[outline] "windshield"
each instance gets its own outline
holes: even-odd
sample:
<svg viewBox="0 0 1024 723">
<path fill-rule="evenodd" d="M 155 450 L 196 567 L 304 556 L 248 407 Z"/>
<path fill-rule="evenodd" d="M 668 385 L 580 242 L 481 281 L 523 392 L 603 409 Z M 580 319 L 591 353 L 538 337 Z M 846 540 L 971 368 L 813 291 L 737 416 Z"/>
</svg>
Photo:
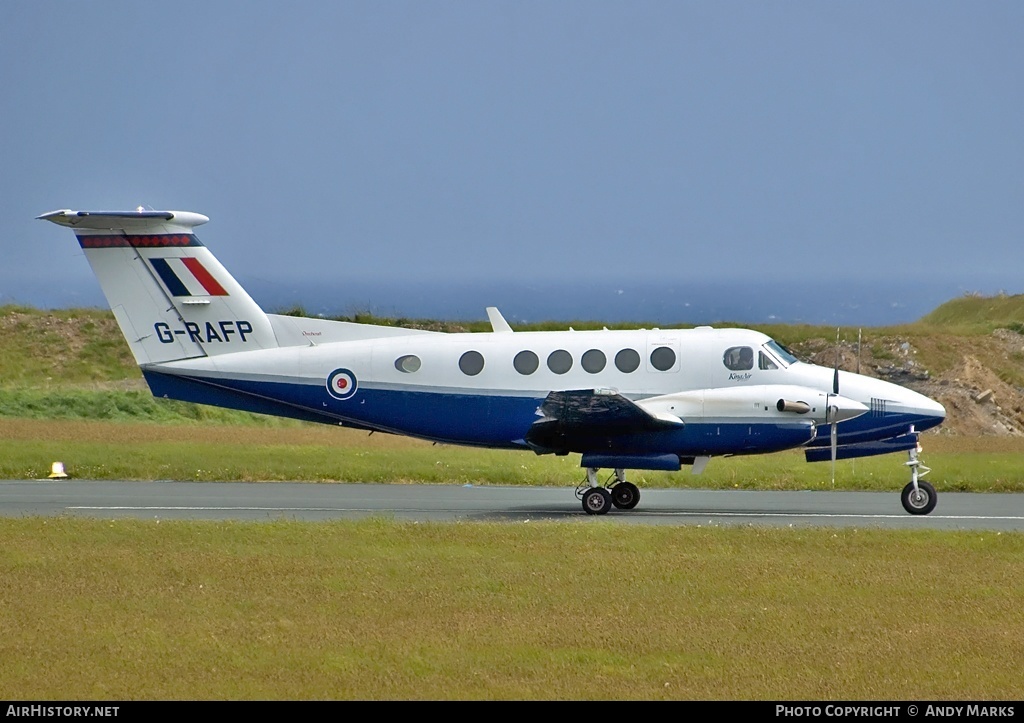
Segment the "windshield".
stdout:
<svg viewBox="0 0 1024 723">
<path fill-rule="evenodd" d="M 781 360 L 788 366 L 798 361 L 799 360 L 784 347 L 773 340 L 769 340 L 764 346 L 769 349 Z"/>
</svg>

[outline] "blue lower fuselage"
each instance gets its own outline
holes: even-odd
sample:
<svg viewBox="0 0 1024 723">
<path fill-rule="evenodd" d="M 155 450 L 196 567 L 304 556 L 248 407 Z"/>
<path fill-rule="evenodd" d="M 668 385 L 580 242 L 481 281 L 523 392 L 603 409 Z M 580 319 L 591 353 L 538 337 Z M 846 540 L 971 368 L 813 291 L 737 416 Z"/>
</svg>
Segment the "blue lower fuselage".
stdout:
<svg viewBox="0 0 1024 723">
<path fill-rule="evenodd" d="M 437 442 L 496 448 L 528 449 L 525 438 L 545 398 L 529 395 L 410 390 L 362 386 L 350 399 L 338 400 L 321 385 L 270 381 L 183 376 L 147 371 L 143 373 L 155 396 L 309 421 L 403 434 Z M 568 450 L 574 452 L 598 452 L 622 454 L 674 454 L 684 457 L 766 453 L 803 446 L 829 446 L 827 428 L 817 433 L 813 422 L 798 418 L 783 423 L 752 419 L 690 419 L 680 428 L 599 436 L 583 448 Z M 906 434 L 912 426 L 919 432 L 941 423 L 942 417 L 894 412 L 880 414 L 867 414 L 838 424 L 837 435 L 839 445 L 882 439 Z"/>
</svg>

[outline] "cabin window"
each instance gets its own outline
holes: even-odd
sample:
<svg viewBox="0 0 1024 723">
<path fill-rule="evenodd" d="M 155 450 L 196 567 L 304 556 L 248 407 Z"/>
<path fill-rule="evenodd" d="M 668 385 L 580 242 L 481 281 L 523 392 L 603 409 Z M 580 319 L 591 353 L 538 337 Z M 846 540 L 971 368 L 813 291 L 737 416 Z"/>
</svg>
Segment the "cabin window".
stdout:
<svg viewBox="0 0 1024 723">
<path fill-rule="evenodd" d="M 618 370 L 624 373 L 632 373 L 640 366 L 640 356 L 638 352 L 632 349 L 627 348 L 619 351 L 615 357 L 615 365 Z"/>
<path fill-rule="evenodd" d="M 676 354 L 674 350 L 669 347 L 663 346 L 653 350 L 650 356 L 651 365 L 656 369 L 660 371 L 668 371 L 675 365 L 676 359 Z"/>
<path fill-rule="evenodd" d="M 534 373 L 539 367 L 539 358 L 533 351 L 525 350 L 518 353 L 514 358 L 513 364 L 516 371 L 523 375 L 529 375 Z"/>
<path fill-rule="evenodd" d="M 600 372 L 606 367 L 606 356 L 602 351 L 595 349 L 591 349 L 584 353 L 581 359 L 581 365 L 587 373 L 595 374 Z"/>
<path fill-rule="evenodd" d="M 759 369 L 764 370 L 773 370 L 778 369 L 778 365 L 763 351 L 759 351 Z"/>
<path fill-rule="evenodd" d="M 723 361 L 726 368 L 735 371 L 751 370 L 753 367 L 753 350 L 749 347 L 743 346 L 741 347 L 732 347 L 726 350 L 723 357 Z"/>
<path fill-rule="evenodd" d="M 481 353 L 477 351 L 468 351 L 461 356 L 459 362 L 459 366 L 463 373 L 470 376 L 474 376 L 480 373 L 484 366 L 484 359 Z"/>
<path fill-rule="evenodd" d="M 572 356 L 568 351 L 562 350 L 556 350 L 549 355 L 547 361 L 547 365 L 550 370 L 557 374 L 563 374 L 567 372 L 571 369 L 573 362 Z"/>
<path fill-rule="evenodd" d="M 404 355 L 395 360 L 395 366 L 400 372 L 411 373 L 418 371 L 421 366 L 421 360 L 415 355 Z"/>
</svg>

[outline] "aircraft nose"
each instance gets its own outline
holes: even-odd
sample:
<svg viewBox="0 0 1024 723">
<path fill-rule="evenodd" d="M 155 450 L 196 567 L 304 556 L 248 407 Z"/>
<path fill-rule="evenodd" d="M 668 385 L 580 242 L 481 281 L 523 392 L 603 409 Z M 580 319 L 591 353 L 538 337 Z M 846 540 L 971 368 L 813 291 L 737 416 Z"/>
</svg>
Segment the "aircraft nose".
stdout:
<svg viewBox="0 0 1024 723">
<path fill-rule="evenodd" d="M 946 415 L 946 411 L 943 405 L 927 396 L 914 391 L 905 389 L 902 401 L 908 411 L 941 420 L 945 419 Z"/>
<path fill-rule="evenodd" d="M 937 426 L 945 420 L 946 416 L 946 411 L 943 405 L 936 401 L 926 397 L 926 402 L 924 412 L 925 416 L 929 417 L 928 426 Z"/>
<path fill-rule="evenodd" d="M 916 425 L 919 431 L 937 426 L 945 420 L 947 414 L 943 405 L 936 401 L 922 394 L 908 390 L 904 390 L 904 394 L 901 400 L 904 412 L 918 418 Z"/>
</svg>

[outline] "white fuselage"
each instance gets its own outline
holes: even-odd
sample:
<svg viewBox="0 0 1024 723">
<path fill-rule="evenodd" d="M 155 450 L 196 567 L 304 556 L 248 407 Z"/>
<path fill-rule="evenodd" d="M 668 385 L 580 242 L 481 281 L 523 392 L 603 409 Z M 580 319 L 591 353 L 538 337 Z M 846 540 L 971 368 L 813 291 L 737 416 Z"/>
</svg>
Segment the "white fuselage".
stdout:
<svg viewBox="0 0 1024 723">
<path fill-rule="evenodd" d="M 537 406 L 552 390 L 608 389 L 617 391 L 656 416 L 675 417 L 687 424 L 769 424 L 799 420 L 828 421 L 825 406 L 832 389 L 834 370 L 796 361 L 761 332 L 738 329 L 640 330 L 441 334 L 391 331 L 392 336 L 333 341 L 330 322 L 271 316 L 273 322 L 303 345 L 219 355 L 148 366 L 147 371 L 190 378 L 282 402 L 345 423 L 457 443 L 517 446 L 536 417 Z M 908 389 L 875 379 L 840 371 L 840 398 L 851 407 L 844 419 L 878 407 L 887 410 L 884 426 L 916 423 L 919 430 L 945 415 L 940 405 Z M 777 409 L 779 399 L 808 403 L 812 410 L 802 415 Z M 331 375 L 342 388 L 330 389 Z M 867 432 L 862 422 L 855 431 Z"/>
</svg>

